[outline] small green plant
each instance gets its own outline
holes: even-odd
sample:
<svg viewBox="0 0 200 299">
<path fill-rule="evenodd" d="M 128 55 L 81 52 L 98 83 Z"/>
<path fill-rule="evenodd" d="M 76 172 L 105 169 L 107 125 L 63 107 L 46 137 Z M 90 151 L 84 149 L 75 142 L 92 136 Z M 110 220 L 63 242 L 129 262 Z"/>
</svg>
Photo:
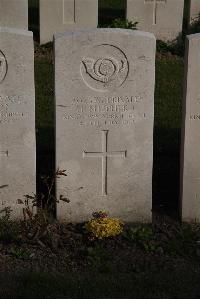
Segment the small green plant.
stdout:
<svg viewBox="0 0 200 299">
<path fill-rule="evenodd" d="M 131 227 L 124 231 L 124 237 L 131 242 L 132 242 L 139 246 L 146 251 L 153 251 L 156 249 L 153 232 L 151 228 L 146 226 L 140 226 L 138 227 Z"/>
<path fill-rule="evenodd" d="M 184 256 L 188 258 L 193 257 L 195 256 L 200 258 L 200 226 L 198 225 L 193 225 L 183 224 L 182 226 L 176 233 L 168 242 L 166 245 L 166 250 L 171 254 L 175 256 Z"/>
<path fill-rule="evenodd" d="M 160 40 L 157 40 L 157 52 L 162 54 L 166 54 L 169 53 L 173 55 L 181 56 L 185 55 L 184 54 L 185 47 L 184 49 L 185 40 L 184 36 L 182 34 L 178 34 L 180 35 L 174 40 L 169 42 L 165 42 Z"/>
<path fill-rule="evenodd" d="M 1 210 L 0 211 L 0 242 L 5 243 L 10 243 L 14 242 L 19 241 L 20 237 L 20 230 L 19 223 L 15 222 L 10 220 L 11 213 L 12 211 L 10 207 L 7 207 Z"/>
<path fill-rule="evenodd" d="M 55 204 L 59 202 L 59 200 L 62 201 L 69 203 L 69 199 L 62 196 L 57 200 L 55 196 L 53 191 L 56 179 L 60 178 L 62 176 L 66 176 L 66 171 L 58 169 L 52 177 L 48 176 L 42 177 L 47 189 L 47 194 L 41 194 L 38 196 L 34 195 L 25 195 L 25 200 L 18 200 L 18 203 L 23 205 L 23 211 L 24 219 L 23 224 L 25 237 L 29 240 L 34 241 L 42 247 L 50 246 L 51 248 L 56 249 L 59 243 L 59 225 L 55 221 L 53 215 L 53 211 L 55 207 Z M 37 207 L 37 210 L 34 209 Z"/>
<path fill-rule="evenodd" d="M 200 12 L 199 14 L 195 19 L 194 17 L 191 23 L 188 28 L 187 33 L 188 34 L 192 34 L 199 33 L 200 31 Z"/>
<path fill-rule="evenodd" d="M 138 22 L 133 22 L 131 21 L 118 18 L 118 19 L 113 20 L 109 27 L 112 28 L 119 28 L 126 29 L 137 30 L 137 28 Z"/>
<path fill-rule="evenodd" d="M 156 43 L 157 48 L 157 52 L 162 53 L 166 53 L 171 52 L 172 49 L 171 48 L 169 44 L 170 43 L 165 42 L 161 40 L 157 40 L 157 45 Z"/>
<path fill-rule="evenodd" d="M 21 259 L 27 259 L 29 256 L 28 252 L 24 249 L 22 247 L 18 248 L 20 247 L 13 246 L 12 248 L 11 246 L 10 253 L 14 258 Z"/>
<path fill-rule="evenodd" d="M 114 237 L 120 234 L 123 230 L 123 224 L 119 219 L 113 218 L 108 217 L 107 213 L 102 211 L 97 212 L 93 213 L 93 218 L 85 224 L 85 227 L 88 232 L 92 233 L 92 235 L 99 239 L 101 239 L 109 237 Z"/>
</svg>

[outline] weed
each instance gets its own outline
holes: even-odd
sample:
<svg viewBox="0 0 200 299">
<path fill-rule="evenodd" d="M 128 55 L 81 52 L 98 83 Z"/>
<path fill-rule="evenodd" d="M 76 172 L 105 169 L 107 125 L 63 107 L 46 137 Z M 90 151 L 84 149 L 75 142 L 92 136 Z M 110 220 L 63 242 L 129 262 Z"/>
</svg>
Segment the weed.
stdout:
<svg viewBox="0 0 200 299">
<path fill-rule="evenodd" d="M 0 242 L 5 243 L 18 242 L 20 239 L 20 228 L 19 223 L 10 220 L 11 211 L 12 212 L 10 207 L 6 207 L 0 211 Z"/>
<path fill-rule="evenodd" d="M 170 43 L 167 43 L 161 40 L 157 40 L 157 52 L 164 54 L 165 53 L 171 52 L 171 50 L 172 50 L 170 45 L 168 44 Z"/>
<path fill-rule="evenodd" d="M 199 15 L 195 18 L 193 19 L 189 27 L 188 26 L 187 34 L 192 34 L 199 33 L 200 31 L 200 12 Z"/>
<path fill-rule="evenodd" d="M 21 247 L 20 248 L 15 246 L 13 246 L 12 248 L 11 246 L 10 252 L 11 256 L 15 257 L 13 258 L 22 259 L 27 259 L 29 256 L 28 252 L 24 249 Z"/>
<path fill-rule="evenodd" d="M 193 225 L 183 224 L 181 228 L 177 231 L 177 233 L 173 235 L 173 238 L 171 238 L 166 246 L 167 251 L 171 254 L 175 256 L 183 256 L 189 258 L 193 257 L 197 257 L 200 258 L 200 226 L 196 225 Z"/>
<path fill-rule="evenodd" d="M 182 56 L 180 57 L 184 56 L 185 46 L 185 37 L 181 34 L 179 34 L 177 38 L 174 40 L 169 42 L 165 42 L 160 40 L 157 40 L 157 52 L 161 53 L 162 54 L 171 53 L 173 55 Z"/>
<path fill-rule="evenodd" d="M 179 34 L 176 39 L 170 42 L 166 42 L 159 40 L 157 42 L 157 51 L 160 53 L 165 53 L 169 52 L 174 55 L 183 56 L 184 56 L 185 48 L 185 39 L 186 35 L 188 35 L 198 33 L 200 32 L 200 12 L 199 15 L 195 18 L 192 21 L 192 22 L 187 28 L 184 32 Z"/>
<path fill-rule="evenodd" d="M 154 251 L 156 250 L 156 246 L 154 240 L 154 235 L 152 229 L 149 227 L 144 226 L 141 226 L 137 227 L 131 227 L 126 230 L 123 234 L 125 238 L 129 241 L 134 243 L 140 247 L 144 250 L 148 252 Z"/>
<path fill-rule="evenodd" d="M 55 204 L 59 202 L 59 200 L 69 203 L 69 199 L 62 196 L 58 201 L 56 197 L 53 192 L 56 179 L 60 178 L 62 176 L 66 176 L 65 170 L 60 170 L 58 169 L 53 177 L 47 176 L 42 178 L 47 189 L 47 194 L 33 195 L 25 195 L 25 200 L 19 200 L 19 204 L 24 204 L 23 211 L 24 219 L 22 223 L 23 224 L 25 237 L 29 240 L 38 244 L 42 247 L 50 246 L 53 249 L 57 249 L 59 242 L 59 232 L 60 226 L 55 221 L 53 214 Z M 37 206 L 37 212 L 34 210 Z"/>
<path fill-rule="evenodd" d="M 126 20 L 118 18 L 118 19 L 113 20 L 109 26 L 107 27 L 112 28 L 121 28 L 126 29 L 137 30 L 137 28 L 138 22 L 133 22 L 126 19 Z"/>
</svg>

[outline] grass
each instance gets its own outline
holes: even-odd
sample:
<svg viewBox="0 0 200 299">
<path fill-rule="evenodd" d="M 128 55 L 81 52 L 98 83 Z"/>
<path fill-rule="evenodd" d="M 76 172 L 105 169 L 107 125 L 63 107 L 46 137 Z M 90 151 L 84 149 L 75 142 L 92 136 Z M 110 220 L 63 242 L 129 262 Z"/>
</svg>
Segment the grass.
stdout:
<svg viewBox="0 0 200 299">
<path fill-rule="evenodd" d="M 183 263 L 177 260 L 173 267 L 172 265 L 154 269 L 127 273 L 81 273 L 77 274 L 67 273 L 62 274 L 44 273 L 27 273 L 23 275 L 10 275 L 0 274 L 0 298 L 7 299 L 48 299 L 69 299 L 80 298 L 123 299 L 129 298 L 144 299 L 195 299 L 199 298 L 200 288 L 199 284 L 200 276 L 200 267 L 198 263 L 190 260 L 186 257 Z M 183 73 L 183 59 L 174 59 L 170 58 L 157 59 L 156 64 L 155 113 L 154 150 L 153 189 L 153 210 L 177 216 L 179 205 L 179 164 L 181 117 L 182 87 Z M 44 55 L 35 58 L 36 98 L 37 156 L 37 168 L 39 175 L 53 171 L 54 165 L 54 117 L 53 82 L 53 63 Z M 117 17 L 125 17 L 125 1 L 115 0 L 99 0 L 100 10 L 100 27 Z M 38 0 L 29 0 L 31 29 L 38 35 Z M 38 181 L 38 189 L 42 187 Z"/>
<path fill-rule="evenodd" d="M 180 59 L 175 60 L 173 59 L 166 59 L 160 60 L 160 59 L 156 61 L 156 78 L 155 101 L 155 126 L 172 129 L 180 128 L 181 118 L 181 107 L 182 95 L 183 65 L 183 61 Z"/>
<path fill-rule="evenodd" d="M 126 5 L 126 0 L 99 0 L 99 19 L 98 21 L 99 27 L 104 27 L 111 23 L 114 19 L 120 18 L 125 19 Z"/>
<path fill-rule="evenodd" d="M 53 65 L 46 59 L 38 59 L 40 60 L 36 60 L 35 64 L 36 92 L 36 126 L 37 128 L 42 127 L 52 127 L 53 125 L 54 108 L 53 103 L 54 92 L 53 91 Z"/>
<path fill-rule="evenodd" d="M 37 188 L 38 192 L 44 192 L 43 188 L 44 188 L 40 178 L 41 175 L 48 175 L 55 171 L 54 167 L 55 163 L 55 152 L 54 145 L 55 147 L 54 128 L 54 103 L 53 68 L 53 64 L 51 59 L 48 59 L 48 48 L 42 47 L 43 51 L 39 50 L 39 58 L 36 53 L 35 66 L 35 80 L 36 102 L 36 130 L 37 152 Z M 40 57 L 41 51 L 43 55 Z"/>
<path fill-rule="evenodd" d="M 156 77 L 155 100 L 155 111 L 154 144 L 154 155 L 153 188 L 153 203 L 155 209 L 159 208 L 166 212 L 169 211 L 177 215 L 179 208 L 179 171 L 180 149 L 181 127 L 181 120 L 182 92 L 183 70 L 183 63 L 182 59 L 165 59 L 156 61 Z"/>
<path fill-rule="evenodd" d="M 39 37 L 39 0 L 28 0 L 29 12 L 28 10 L 29 26 L 29 30 L 34 32 L 34 36 L 37 40 Z"/>
<path fill-rule="evenodd" d="M 102 8 L 117 9 L 125 9 L 126 7 L 126 0 L 99 0 L 99 7 Z"/>
<path fill-rule="evenodd" d="M 190 265 L 189 269 L 185 264 L 181 269 L 169 269 L 164 272 L 162 268 L 159 272 L 152 273 L 146 272 L 138 274 L 131 273 L 131 274 L 118 273 L 112 274 L 95 274 L 83 273 L 79 275 L 71 274 L 56 275 L 44 273 L 30 273 L 23 276 L 11 276 L 6 277 L 2 275 L 0 276 L 1 280 L 0 297 L 6 299 L 27 299 L 25 298 L 34 299 L 89 299 L 135 299 L 189 299 L 195 299 L 199 298 L 200 286 L 199 287 L 200 270 L 198 265 Z M 12 280 L 12 285 L 9 284 Z"/>
</svg>

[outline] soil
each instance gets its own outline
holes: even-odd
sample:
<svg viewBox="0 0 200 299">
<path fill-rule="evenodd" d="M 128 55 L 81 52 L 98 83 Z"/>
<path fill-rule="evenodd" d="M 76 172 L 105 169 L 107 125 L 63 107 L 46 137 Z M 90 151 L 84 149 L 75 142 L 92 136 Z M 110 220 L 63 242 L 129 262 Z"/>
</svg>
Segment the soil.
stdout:
<svg viewBox="0 0 200 299">
<path fill-rule="evenodd" d="M 69 272 L 84 272 L 90 270 L 101 272 L 109 272 L 134 273 L 146 271 L 156 271 L 192 264 L 199 263 L 200 255 L 200 227 L 196 225 L 182 225 L 168 218 L 160 220 L 159 216 L 153 225 L 125 225 L 123 233 L 115 237 L 98 240 L 86 231 L 83 224 L 74 225 L 70 224 L 58 224 L 56 221 L 44 226 L 36 237 L 32 235 L 33 230 L 37 231 L 39 227 L 29 226 L 29 230 L 27 230 L 27 224 L 23 222 L 17 223 L 10 222 L 6 224 L 6 229 L 11 228 L 15 228 L 15 236 L 12 241 L 12 232 L 8 231 L 9 237 L 8 239 L 4 233 L 4 238 L 0 239 L 0 273 L 13 273 L 13 268 L 16 273 L 27 271 L 60 273 Z"/>
</svg>

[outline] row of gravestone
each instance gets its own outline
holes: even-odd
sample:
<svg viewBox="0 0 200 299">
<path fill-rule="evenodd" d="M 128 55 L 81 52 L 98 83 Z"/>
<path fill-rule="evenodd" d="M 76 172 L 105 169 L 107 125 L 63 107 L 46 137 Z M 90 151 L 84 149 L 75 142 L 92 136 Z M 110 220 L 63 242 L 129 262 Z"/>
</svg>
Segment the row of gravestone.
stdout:
<svg viewBox="0 0 200 299">
<path fill-rule="evenodd" d="M 98 21 L 98 0 L 40 0 L 40 42 L 43 44 L 52 40 L 54 33 L 70 30 L 87 28 L 93 28 L 97 27 Z M 127 0 L 126 16 L 128 20 L 139 21 L 138 29 L 145 31 L 154 33 L 157 39 L 166 40 L 173 40 L 181 33 L 182 29 L 184 4 L 184 0 Z M 28 28 L 28 0 L 0 0 L 0 26 L 5 26 L 26 29 Z M 200 0 L 190 0 L 190 21 L 200 13 Z"/>
<path fill-rule="evenodd" d="M 61 199 L 57 206 L 57 216 L 59 220 L 77 222 L 88 219 L 94 211 L 103 210 L 126 221 L 141 221 L 146 222 L 151 220 L 152 189 L 153 138 L 154 102 L 155 68 L 155 38 L 153 34 L 140 31 L 113 29 L 98 29 L 86 31 L 79 31 L 57 34 L 55 38 L 55 80 L 56 134 L 56 169 L 67 170 L 68 176 L 57 179 L 57 199 L 70 198 L 70 203 L 66 205 Z M 0 194 L 0 208 L 11 207 L 15 217 L 22 217 L 22 208 L 16 203 L 26 194 L 35 193 L 36 169 L 35 121 L 34 58 L 32 32 L 0 27 Z M 181 189 L 182 199 L 182 220 L 187 221 L 200 221 L 200 148 L 199 144 L 200 100 L 200 85 L 198 80 L 200 69 L 200 34 L 188 36 L 187 43 L 188 56 L 186 54 L 185 72 L 182 147 L 182 185 Z"/>
</svg>

